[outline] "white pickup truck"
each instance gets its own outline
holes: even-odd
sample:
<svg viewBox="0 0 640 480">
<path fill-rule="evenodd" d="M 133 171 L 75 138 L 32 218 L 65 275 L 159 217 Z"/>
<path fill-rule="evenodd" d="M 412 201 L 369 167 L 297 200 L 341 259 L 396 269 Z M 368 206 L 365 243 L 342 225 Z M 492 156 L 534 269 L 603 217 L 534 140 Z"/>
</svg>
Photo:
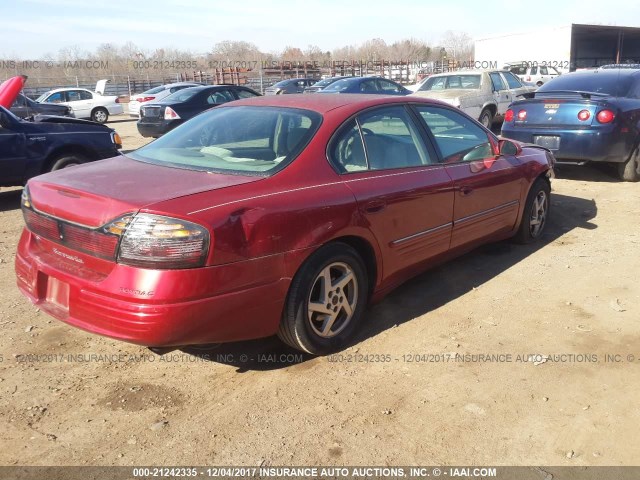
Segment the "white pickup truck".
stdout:
<svg viewBox="0 0 640 480">
<path fill-rule="evenodd" d="M 462 70 L 460 71 L 431 75 L 413 95 L 437 99 L 448 103 L 477 119 L 489 129 L 494 121 L 501 120 L 510 103 L 516 100 L 516 96 L 536 89 L 524 85 L 517 76 L 506 70 Z"/>
</svg>

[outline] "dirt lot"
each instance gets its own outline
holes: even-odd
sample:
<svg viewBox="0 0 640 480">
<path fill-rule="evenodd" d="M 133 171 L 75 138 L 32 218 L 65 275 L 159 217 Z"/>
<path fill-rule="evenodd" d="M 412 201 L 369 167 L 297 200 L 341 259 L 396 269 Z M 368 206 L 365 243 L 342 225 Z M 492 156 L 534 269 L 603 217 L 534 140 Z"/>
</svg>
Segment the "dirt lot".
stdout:
<svg viewBox="0 0 640 480">
<path fill-rule="evenodd" d="M 162 359 L 139 347 L 94 336 L 64 325 L 39 311 L 19 294 L 14 282 L 13 257 L 22 224 L 18 190 L 0 192 L 0 362 L 0 464 L 43 465 L 192 465 L 416 464 L 575 465 L 634 465 L 640 458 L 637 429 L 640 424 L 640 226 L 637 213 L 640 202 L 640 184 L 621 184 L 603 170 L 564 169 L 553 184 L 552 220 L 542 242 L 528 248 L 505 243 L 485 247 L 411 281 L 368 311 L 367 327 L 339 362 L 324 358 L 281 358 L 282 354 L 293 354 L 273 339 L 170 354 Z M 132 121 L 113 121 L 128 150 L 141 144 Z M 445 361 L 454 354 L 504 354 L 501 362 Z M 530 354 L 567 355 L 538 364 L 527 360 Z M 620 362 L 605 362 L 605 354 L 619 354 Z"/>
</svg>

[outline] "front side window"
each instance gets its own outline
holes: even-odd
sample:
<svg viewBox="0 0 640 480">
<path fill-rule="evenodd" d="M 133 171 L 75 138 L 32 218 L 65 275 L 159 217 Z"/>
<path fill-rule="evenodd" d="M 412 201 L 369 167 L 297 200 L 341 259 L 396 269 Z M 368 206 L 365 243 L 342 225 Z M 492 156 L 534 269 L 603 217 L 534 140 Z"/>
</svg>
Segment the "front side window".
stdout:
<svg viewBox="0 0 640 480">
<path fill-rule="evenodd" d="M 375 80 L 371 79 L 372 80 L 365 80 L 360 83 L 360 89 L 359 87 L 360 92 L 365 93 L 377 93 L 378 89 Z"/>
<path fill-rule="evenodd" d="M 346 126 L 333 144 L 331 151 L 332 161 L 341 172 L 345 173 L 369 170 L 380 170 L 422 166 L 431 164 L 435 162 L 424 144 L 416 126 L 403 106 L 392 106 L 373 110 L 360 115 Z"/>
<path fill-rule="evenodd" d="M 493 148 L 485 131 L 471 120 L 457 112 L 448 109 L 426 106 L 415 106 L 417 110 L 431 132 L 442 155 L 444 163 L 466 162 L 483 159 L 493 156 Z"/>
<path fill-rule="evenodd" d="M 65 102 L 64 93 L 65 92 L 56 92 L 51 95 L 46 99 L 46 103 L 61 103 Z"/>
<path fill-rule="evenodd" d="M 275 173 L 295 159 L 315 133 L 321 121 L 321 116 L 314 112 L 292 108 L 239 106 L 237 107 L 223 107 L 212 109 L 183 124 L 151 143 L 126 155 L 135 160 L 178 168 L 235 174 L 262 175 Z"/>
<path fill-rule="evenodd" d="M 208 104 L 220 104 L 229 102 L 235 100 L 232 94 L 227 90 L 218 90 L 220 91 L 213 92 L 208 96 L 207 101 Z"/>
<path fill-rule="evenodd" d="M 378 84 L 381 91 L 386 92 L 398 93 L 401 91 L 400 90 L 399 86 L 391 82 L 384 80 L 378 80 Z"/>
</svg>

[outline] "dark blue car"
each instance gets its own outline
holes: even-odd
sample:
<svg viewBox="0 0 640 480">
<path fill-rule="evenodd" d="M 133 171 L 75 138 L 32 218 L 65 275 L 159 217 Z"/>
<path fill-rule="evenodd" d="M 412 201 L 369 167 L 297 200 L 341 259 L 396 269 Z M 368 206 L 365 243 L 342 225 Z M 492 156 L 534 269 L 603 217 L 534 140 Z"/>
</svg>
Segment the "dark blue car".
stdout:
<svg viewBox="0 0 640 480">
<path fill-rule="evenodd" d="M 68 117 L 36 116 L 34 121 L 22 120 L 0 105 L 0 187 L 17 186 L 24 185 L 28 179 L 44 173 L 81 164 L 87 162 L 117 156 L 121 147 L 121 139 L 114 130 L 106 126 L 92 122 Z"/>
<path fill-rule="evenodd" d="M 329 85 L 316 93 L 326 94 L 345 93 L 377 94 L 396 95 L 408 95 L 412 92 L 396 82 L 380 77 L 352 77 L 339 80 Z"/>
<path fill-rule="evenodd" d="M 551 150 L 559 163 L 584 164 L 590 162 L 607 162 L 615 165 L 623 181 L 640 181 L 640 67 L 623 68 L 619 65 L 587 71 L 565 74 L 546 83 L 535 92 L 524 94 L 524 99 L 513 102 L 507 110 L 502 128 L 502 135 L 507 138 L 540 145 Z"/>
</svg>

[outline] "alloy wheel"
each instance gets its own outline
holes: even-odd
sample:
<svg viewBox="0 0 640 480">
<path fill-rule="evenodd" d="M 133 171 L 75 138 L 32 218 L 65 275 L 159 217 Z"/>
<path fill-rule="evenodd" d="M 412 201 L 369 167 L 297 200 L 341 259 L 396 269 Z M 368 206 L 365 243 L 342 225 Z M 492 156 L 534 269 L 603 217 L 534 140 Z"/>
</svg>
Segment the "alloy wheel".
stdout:
<svg viewBox="0 0 640 480">
<path fill-rule="evenodd" d="M 533 238 L 537 238 L 541 233 L 546 222 L 548 207 L 548 198 L 546 192 L 541 190 L 536 196 L 531 209 L 530 222 L 530 233 Z"/>
<path fill-rule="evenodd" d="M 314 280 L 307 303 L 307 316 L 310 327 L 314 333 L 323 338 L 330 338 L 336 336 L 347 327 L 353 317 L 358 300 L 358 281 L 354 272 L 348 264 L 340 262 L 334 262 L 323 268 Z"/>
</svg>

